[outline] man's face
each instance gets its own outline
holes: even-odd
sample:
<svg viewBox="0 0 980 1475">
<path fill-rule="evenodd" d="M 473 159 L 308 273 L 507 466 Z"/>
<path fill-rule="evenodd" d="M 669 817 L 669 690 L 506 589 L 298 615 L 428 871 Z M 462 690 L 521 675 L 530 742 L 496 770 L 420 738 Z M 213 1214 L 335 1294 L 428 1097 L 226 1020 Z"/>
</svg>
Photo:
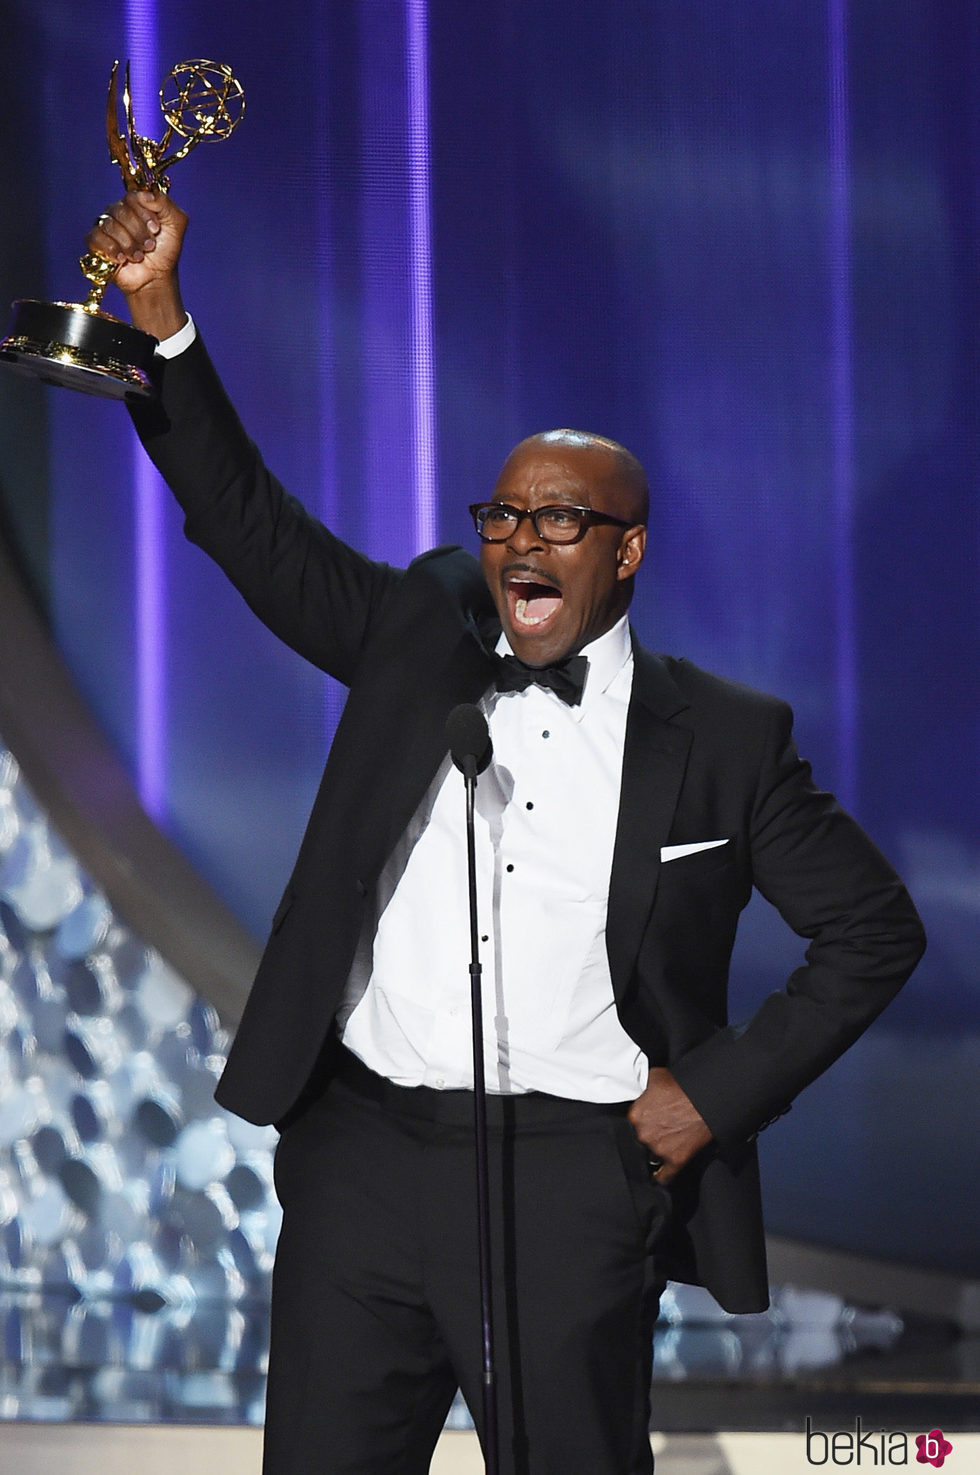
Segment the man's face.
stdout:
<svg viewBox="0 0 980 1475">
<path fill-rule="evenodd" d="M 641 526 L 591 525 L 577 544 L 552 545 L 539 538 L 530 519 L 523 519 L 505 543 L 481 543 L 480 562 L 505 633 L 516 656 L 530 666 L 541 667 L 575 653 L 614 625 L 629 604 L 630 582 L 643 556 L 645 529 Z M 632 521 L 636 506 L 618 471 L 616 456 L 603 446 L 531 441 L 520 444 L 505 463 L 491 498 L 525 510 L 558 503 L 586 507 Z"/>
</svg>

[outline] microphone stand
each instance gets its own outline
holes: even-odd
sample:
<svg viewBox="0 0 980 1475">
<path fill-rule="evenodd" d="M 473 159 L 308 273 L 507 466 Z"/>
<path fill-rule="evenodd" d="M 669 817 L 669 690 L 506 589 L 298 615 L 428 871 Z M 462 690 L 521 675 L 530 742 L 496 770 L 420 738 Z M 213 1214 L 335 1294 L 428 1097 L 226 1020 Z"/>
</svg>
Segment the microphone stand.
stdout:
<svg viewBox="0 0 980 1475">
<path fill-rule="evenodd" d="M 472 1025 L 479 1258 L 483 1360 L 482 1376 L 485 1468 L 487 1475 L 499 1475 L 498 1430 L 493 1331 L 486 1090 L 484 1064 L 482 992 L 482 967 L 479 958 L 474 820 L 477 757 L 467 753 L 462 763 L 466 795 L 466 832 L 471 959 L 469 965 Z"/>
</svg>

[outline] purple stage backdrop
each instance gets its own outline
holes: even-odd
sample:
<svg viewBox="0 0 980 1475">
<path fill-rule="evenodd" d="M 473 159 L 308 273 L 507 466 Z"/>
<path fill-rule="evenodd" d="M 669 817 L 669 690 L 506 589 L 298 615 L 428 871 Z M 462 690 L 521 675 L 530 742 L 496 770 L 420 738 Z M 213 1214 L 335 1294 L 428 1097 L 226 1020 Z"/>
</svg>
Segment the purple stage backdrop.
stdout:
<svg viewBox="0 0 980 1475">
<path fill-rule="evenodd" d="M 173 192 L 190 214 L 184 293 L 251 431 L 288 487 L 370 554 L 400 563 L 436 541 L 472 542 L 464 505 L 485 494 L 512 442 L 553 424 L 591 428 L 625 441 L 647 463 L 654 491 L 651 544 L 635 620 L 644 641 L 791 699 L 801 748 L 906 874 L 931 932 L 931 948 L 911 987 L 859 1046 L 764 1140 L 771 1228 L 806 1239 L 975 1274 L 978 1225 L 957 1194 L 980 1109 L 980 747 L 977 457 L 980 15 L 973 0 L 627 0 L 611 5 L 495 0 L 473 8 L 444 0 L 280 0 L 275 6 L 215 0 L 5 0 L 1 296 L 78 296 L 80 236 L 119 183 L 102 141 L 103 96 L 113 58 L 132 57 L 140 130 L 160 136 L 154 86 L 176 60 L 207 56 L 232 64 L 249 96 L 244 125 L 221 149 L 203 146 L 173 173 Z M 291 861 L 343 695 L 266 634 L 181 534 L 180 519 L 137 452 L 122 408 L 6 377 L 0 380 L 2 514 L 78 682 L 137 779 L 147 807 L 257 934 L 262 934 Z M 801 949 L 763 905 L 751 907 L 736 960 L 738 1010 L 780 983 Z"/>
</svg>

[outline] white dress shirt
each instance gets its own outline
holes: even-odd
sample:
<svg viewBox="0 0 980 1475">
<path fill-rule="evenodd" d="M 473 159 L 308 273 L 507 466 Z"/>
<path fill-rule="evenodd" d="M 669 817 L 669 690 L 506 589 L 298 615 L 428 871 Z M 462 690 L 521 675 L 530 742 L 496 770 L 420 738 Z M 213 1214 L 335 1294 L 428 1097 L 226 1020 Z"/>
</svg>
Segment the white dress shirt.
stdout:
<svg viewBox="0 0 980 1475">
<path fill-rule="evenodd" d="M 538 1090 L 579 1100 L 620 1101 L 634 1099 L 647 1083 L 647 1060 L 617 1019 L 605 943 L 605 927 L 633 663 L 626 617 L 583 651 L 590 661 L 581 705 L 570 707 L 545 688 L 490 694 L 483 701 L 493 744 L 493 762 L 477 783 L 475 830 L 487 1089 L 498 1094 Z M 344 1043 L 374 1071 L 401 1085 L 473 1088 L 469 973 L 469 935 L 463 779 L 447 757 L 380 878 L 374 913 L 368 920 L 338 1019 Z M 510 652 L 503 636 L 497 652 Z"/>
</svg>

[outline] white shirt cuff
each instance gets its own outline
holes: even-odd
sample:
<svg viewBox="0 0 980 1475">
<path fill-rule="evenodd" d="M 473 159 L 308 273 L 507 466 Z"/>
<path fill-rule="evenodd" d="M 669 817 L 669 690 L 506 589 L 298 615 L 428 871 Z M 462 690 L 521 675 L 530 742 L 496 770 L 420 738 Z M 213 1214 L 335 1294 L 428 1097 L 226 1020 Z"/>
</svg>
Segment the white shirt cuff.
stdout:
<svg viewBox="0 0 980 1475">
<path fill-rule="evenodd" d="M 181 329 L 158 343 L 154 353 L 162 358 L 169 359 L 176 357 L 185 351 L 196 338 L 196 328 L 191 315 L 187 313 L 187 320 Z"/>
</svg>

